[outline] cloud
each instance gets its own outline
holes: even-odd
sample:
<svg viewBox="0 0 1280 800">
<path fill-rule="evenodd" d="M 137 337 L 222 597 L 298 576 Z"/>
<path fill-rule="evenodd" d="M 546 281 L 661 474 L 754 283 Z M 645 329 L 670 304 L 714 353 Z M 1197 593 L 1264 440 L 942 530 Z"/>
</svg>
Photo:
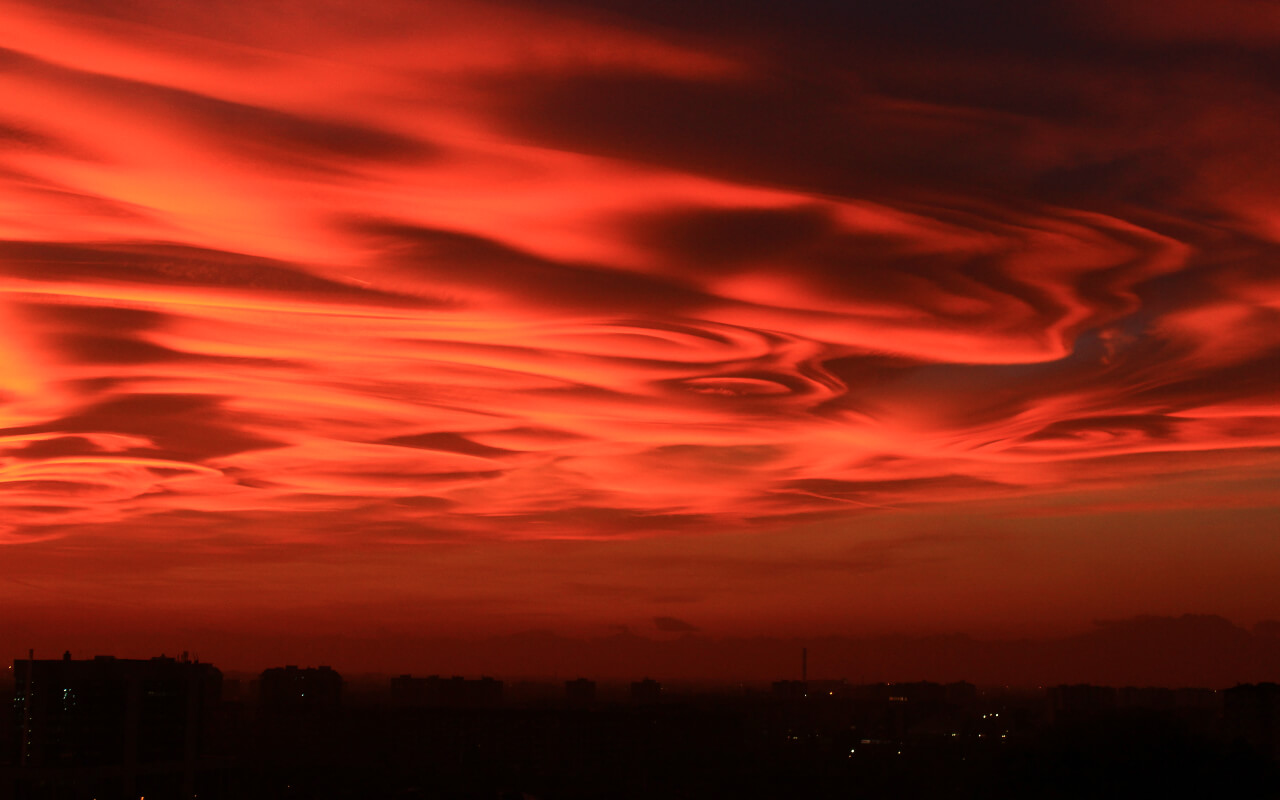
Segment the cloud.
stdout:
<svg viewBox="0 0 1280 800">
<path fill-rule="evenodd" d="M 961 530 L 975 504 L 1009 504 L 1029 526 L 1068 509 L 1148 509 L 1168 504 L 1221 517 L 1265 505 L 1280 439 L 1279 173 L 1271 155 L 1280 137 L 1266 19 L 1251 28 L 1248 4 L 1228 3 L 1193 26 L 1185 4 L 999 3 L 999 14 L 964 3 L 450 3 L 377 5 L 220 2 L 182 11 L 148 0 L 105 8 L 77 1 L 5 5 L 0 148 L 0 508 L 7 543 L 94 541 L 107 551 L 214 524 L 281 547 L 397 549 L 460 542 L 681 542 L 822 523 L 855 537 L 869 516 L 945 510 Z M 856 554 L 829 564 L 863 576 L 892 570 Z M 779 574 L 810 574 L 824 558 L 795 552 Z M 738 558 L 726 543 L 705 564 Z M 979 572 L 1012 569 L 994 555 Z"/>
</svg>

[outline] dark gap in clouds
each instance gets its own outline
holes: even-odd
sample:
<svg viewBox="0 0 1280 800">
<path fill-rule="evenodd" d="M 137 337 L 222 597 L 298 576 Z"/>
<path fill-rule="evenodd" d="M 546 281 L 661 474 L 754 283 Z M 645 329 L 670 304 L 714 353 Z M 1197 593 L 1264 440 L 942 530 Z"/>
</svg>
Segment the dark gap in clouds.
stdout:
<svg viewBox="0 0 1280 800">
<path fill-rule="evenodd" d="M 862 385 L 874 386 L 901 376 L 923 365 L 921 361 L 905 357 L 876 353 L 872 354 L 838 355 L 822 359 L 822 368 L 850 388 Z"/>
<path fill-rule="evenodd" d="M 1026 131 L 1011 120 L 914 108 L 862 94 L 846 84 L 830 86 L 772 76 L 733 82 L 696 82 L 655 76 L 599 72 L 589 75 L 547 77 L 515 75 L 478 81 L 491 98 L 494 119 L 515 135 L 542 144 L 597 155 L 643 162 L 744 182 L 845 196 L 862 196 L 883 191 L 916 193 L 943 188 L 971 195 L 996 188 L 1019 186 L 1027 176 L 1010 161 Z"/>
<path fill-rule="evenodd" d="M 789 403 L 792 399 L 831 394 L 830 390 L 834 388 L 829 381 L 820 382 L 797 373 L 761 369 L 697 374 L 654 382 L 682 396 L 691 393 L 712 399 L 721 398 L 731 398 L 737 403 L 764 405 Z"/>
<path fill-rule="evenodd" d="M 10 505 L 4 507 L 17 512 L 24 513 L 41 514 L 45 513 L 52 514 L 58 514 L 76 511 L 81 507 L 73 506 L 64 506 L 41 504 L 43 505 Z"/>
<path fill-rule="evenodd" d="M 240 486 L 253 489 L 272 489 L 281 488 L 282 484 L 276 481 L 272 481 L 263 479 L 247 478 L 237 478 L 235 483 Z"/>
<path fill-rule="evenodd" d="M 1252 399 L 1273 400 L 1280 395 L 1280 312 L 1270 312 L 1274 324 L 1271 329 L 1277 343 L 1266 351 L 1250 358 L 1223 365 L 1205 365 L 1193 370 L 1181 365 L 1177 374 L 1169 374 L 1166 380 L 1134 390 L 1128 396 L 1134 404 L 1158 402 L 1174 410 L 1203 405 L 1213 405 L 1228 401 Z"/>
<path fill-rule="evenodd" d="M 347 504 L 354 502 L 365 503 L 369 498 L 359 494 L 342 494 L 319 492 L 290 492 L 279 496 L 281 500 L 295 501 L 302 506 L 301 510 L 305 510 L 307 506 L 316 505 L 322 506 L 336 502 Z"/>
<path fill-rule="evenodd" d="M 63 189 L 59 186 L 40 179 L 33 179 L 21 190 L 41 201 L 54 201 L 58 207 L 56 212 L 71 215 L 155 223 L 156 217 L 152 210 L 134 204 L 122 202 L 99 195 Z"/>
<path fill-rule="evenodd" d="M 95 455 L 103 452 L 89 440 L 78 436 L 64 436 L 39 440 L 28 443 L 21 447 L 14 448 L 4 452 L 6 456 L 27 460 L 40 460 L 61 457 Z"/>
<path fill-rule="evenodd" d="M 1185 165 L 1171 159 L 1168 153 L 1152 149 L 1132 152 L 1109 153 L 1047 169 L 1038 175 L 1028 186 L 1029 193 L 1045 202 L 1077 207 L 1100 207 L 1123 211 L 1126 206 L 1136 208 L 1167 208 L 1183 191 L 1190 177 Z"/>
<path fill-rule="evenodd" d="M 582 441 L 586 437 L 579 433 L 547 427 L 536 427 L 520 426 L 522 427 L 506 428 L 493 432 L 500 436 L 513 436 L 523 439 L 530 439 L 537 442 L 554 443 L 562 443 Z"/>
<path fill-rule="evenodd" d="M 1261 476 L 1244 479 L 1250 487 L 1256 484 L 1269 488 L 1278 478 L 1274 470 L 1254 465 L 1275 461 L 1280 455 L 1280 447 L 1269 444 L 1248 447 L 1248 457 L 1241 459 L 1242 445 L 1223 442 L 1221 446 L 1211 443 L 1198 449 L 1184 450 L 1173 449 L 1084 455 L 1062 463 L 1068 468 L 1075 487 L 1087 490 L 1099 485 L 1114 484 L 1117 475 L 1124 482 L 1127 476 L 1161 476 L 1166 480 L 1201 480 L 1228 485 L 1240 485 L 1239 471 L 1231 469 L 1243 461 L 1247 470 Z M 1058 503 L 1052 495 L 1044 496 L 1045 505 L 1039 507 L 1029 502 L 1025 507 L 1030 510 L 1022 516 L 1063 515 L 1076 513 L 1069 504 Z M 1194 509 L 1182 509 L 1179 513 L 1190 514 L 1213 513 L 1230 507 L 1231 497 L 1229 493 L 1221 506 L 1212 501 Z M 1158 512 L 1168 503 L 1167 499 L 1141 510 Z M 1245 505 L 1246 510 L 1259 507 L 1255 505 Z M 1270 509 L 1275 503 L 1261 507 Z M 1138 484 L 1138 492 L 1145 484 Z"/>
<path fill-rule="evenodd" d="M 50 324 L 59 328 L 80 331 L 101 331 L 108 335 L 146 332 L 161 329 L 172 316 L 167 313 L 144 309 L 124 307 L 54 303 L 22 303 L 24 316 L 39 324 Z"/>
<path fill-rule="evenodd" d="M 1037 404 L 1040 399 L 1077 391 L 1081 383 L 1095 380 L 1101 368 L 1096 359 L 1085 360 L 1075 356 L 1053 361 L 1024 364 L 968 364 L 924 363 L 876 373 L 878 380 L 873 382 L 850 380 L 849 402 L 875 416 L 881 413 L 893 415 L 900 406 L 927 413 L 934 425 L 957 428 L 1009 419 Z M 945 403 L 937 402 L 939 396 L 947 398 Z"/>
<path fill-rule="evenodd" d="M 1170 312 L 1210 305 L 1216 301 L 1236 301 L 1241 292 L 1268 286 L 1274 278 L 1274 265 L 1280 262 L 1280 244 L 1243 233 L 1227 230 L 1207 222 L 1191 230 L 1173 233 L 1193 247 L 1186 265 L 1178 271 L 1158 276 L 1134 287 L 1142 302 L 1142 313 L 1152 320 L 1158 320 Z"/>
<path fill-rule="evenodd" d="M 144 437 L 154 442 L 156 449 L 139 452 L 139 456 L 198 462 L 207 459 L 247 451 L 277 447 L 284 444 L 244 430 L 245 420 L 221 407 L 226 398 L 216 395 L 151 393 L 109 398 L 59 420 L 42 425 L 0 430 L 9 434 L 36 433 L 88 433 L 111 432 Z"/>
<path fill-rule="evenodd" d="M 1058 320 L 1069 311 L 1068 306 L 1058 299 L 1050 288 L 1033 284 L 1017 275 L 1017 271 L 1006 262 L 1005 258 L 1020 249 L 1017 242 L 1006 242 L 1004 251 L 997 254 L 965 258 L 951 264 L 951 270 L 940 270 L 940 279 L 945 280 L 946 272 L 967 277 L 981 286 L 1013 299 L 1032 311 L 1037 320 L 1031 328 L 1038 331 L 1045 322 Z"/>
<path fill-rule="evenodd" d="M 67 496 L 76 496 L 83 495 L 95 488 L 103 485 L 89 481 L 79 481 L 48 479 L 32 479 L 30 480 L 20 480 L 6 481 L 4 485 L 7 490 L 18 492 L 29 492 Z"/>
<path fill-rule="evenodd" d="M 942 490 L 980 490 L 987 491 L 1013 488 L 1009 484 L 965 475 L 946 475 L 931 477 L 858 481 L 835 479 L 802 479 L 778 482 L 781 489 L 792 489 L 840 498 L 871 497 L 880 494 L 894 494 L 920 492 L 925 500 L 929 499 L 929 494 Z"/>
<path fill-rule="evenodd" d="M 1056 421 L 1033 433 L 1022 437 L 1022 441 L 1028 442 L 1077 438 L 1079 434 L 1098 431 L 1112 433 L 1116 431 L 1137 432 L 1152 440 L 1168 440 L 1174 435 L 1176 421 L 1167 416 L 1156 414 L 1134 414 L 1087 417 Z"/>
<path fill-rule="evenodd" d="M 619 271 L 596 265 L 550 261 L 490 239 L 455 231 L 413 226 L 373 220 L 353 220 L 348 228 L 381 250 L 380 262 L 423 280 L 472 285 L 492 291 L 495 287 L 526 303 L 536 304 L 544 311 L 599 311 L 672 313 L 707 304 L 711 299 L 681 281 Z"/>
<path fill-rule="evenodd" d="M 1100 64 L 1082 71 L 1077 65 L 1047 57 L 1043 52 L 1027 56 L 985 51 L 978 53 L 938 50 L 921 59 L 921 53 L 894 47 L 892 43 L 876 42 L 867 47 L 845 52 L 841 66 L 857 76 L 858 83 L 868 91 L 901 100 L 1021 121 L 1035 120 L 1055 126 L 1096 126 L 1115 111 L 1115 100 L 1099 89 Z"/>
<path fill-rule="evenodd" d="M 676 0 L 549 0 L 538 5 L 589 18 L 603 15 L 622 26 L 642 25 L 700 35 L 713 41 L 722 37 L 755 39 L 765 32 L 775 48 L 804 52 L 806 47 L 817 58 L 830 59 L 861 45 L 898 42 L 903 49 L 913 51 L 953 47 L 979 51 L 1002 50 L 1033 53 L 1069 49 L 1078 38 L 1074 30 L 1063 25 L 1065 11 L 1071 7 L 1060 0 L 1030 4 L 1014 0 L 988 0 L 979 4 L 966 0 L 874 0 L 852 3 L 841 0 L 800 0 L 781 4 L 768 0 L 716 0 L 691 4 Z"/>
<path fill-rule="evenodd" d="M 411 479 L 426 482 L 441 482 L 459 480 L 489 480 L 498 478 L 507 474 L 508 470 L 504 469 L 480 470 L 424 471 L 372 471 L 359 469 L 358 465 L 354 465 L 348 474 L 357 475 L 363 479 L 381 479 L 389 481 L 400 481 Z"/>
<path fill-rule="evenodd" d="M 829 212 L 815 205 L 778 209 L 738 208 L 697 208 L 669 209 L 638 216 L 623 222 L 630 233 L 640 241 L 677 261 L 680 270 L 692 268 L 701 273 L 717 273 L 737 267 L 744 262 L 759 262 L 786 255 L 804 247 L 816 238 L 830 236 L 836 227 Z"/>
<path fill-rule="evenodd" d="M 911 62 L 924 66 L 951 58 L 962 65 L 994 56 L 1024 70 L 1040 61 L 1052 64 L 1060 71 L 1073 64 L 1103 65 L 1112 72 L 1129 66 L 1158 71 L 1186 63 L 1200 69 L 1213 64 L 1237 65 L 1244 62 L 1263 74 L 1276 75 L 1275 56 L 1268 37 L 1222 36 L 1210 23 L 1199 38 L 1193 21 L 1181 37 L 1143 36 L 1142 28 L 1158 28 L 1174 11 L 1158 0 L 1123 5 L 1113 18 L 1098 15 L 1099 4 L 1057 0 L 1030 3 L 1014 0 L 867 0 L 851 4 L 842 0 L 798 0 L 784 4 L 766 0 L 715 0 L 693 4 L 672 0 L 545 0 L 537 5 L 628 29 L 639 28 L 653 35 L 700 42 L 703 48 L 724 48 L 736 43 L 753 44 L 760 59 L 831 69 L 867 68 L 882 63 L 885 75 L 900 71 Z M 934 79 L 945 86 L 960 70 L 939 70 Z M 1012 67 L 1005 79 L 1021 78 Z M 523 0 L 508 0 L 514 6 L 524 5 Z M 1044 80 L 1033 71 L 1029 80 Z"/>
<path fill-rule="evenodd" d="M 93 364 L 198 363 L 223 364 L 231 366 L 286 367 L 292 363 L 278 359 L 226 356 L 184 352 L 125 334 L 143 334 L 163 328 L 172 315 L 148 310 L 119 307 L 31 303 L 23 306 L 24 315 L 39 327 L 52 327 L 44 332 L 44 339 L 63 357 L 73 361 Z"/>
<path fill-rule="evenodd" d="M 346 160 L 414 164 L 436 159 L 441 153 L 439 146 L 412 137 L 343 120 L 323 119 L 220 99 L 186 90 L 63 67 L 22 53 L 0 48 L 0 65 L 77 87 L 158 120 L 175 119 L 191 127 L 199 136 L 213 136 L 221 146 L 259 158 L 270 155 L 272 164 L 293 162 L 297 165 L 329 172 Z"/>
<path fill-rule="evenodd" d="M 734 337 L 712 328 L 702 327 L 677 321 L 648 318 L 638 318 L 636 319 L 620 319 L 612 324 L 618 327 L 630 328 L 631 327 L 672 332 L 718 344 L 731 346 L 736 344 Z M 765 332 L 755 331 L 764 338 L 772 340 L 777 339 L 776 335 Z"/>
<path fill-rule="evenodd" d="M 988 327 L 1038 331 L 1064 314 L 1068 309 L 1047 289 L 1022 279 L 1006 259 L 1021 248 L 1021 243 L 1005 238 L 1006 233 L 995 228 L 984 232 L 1005 240 L 988 253 L 913 253 L 913 242 L 878 236 L 842 235 L 825 242 L 801 257 L 801 270 L 813 276 L 816 284 L 831 295 L 853 303 L 870 300 L 886 306 L 914 307 L 940 321 L 951 320 Z M 948 309 L 948 301 L 957 297 L 978 300 L 978 308 L 961 311 Z"/>
<path fill-rule="evenodd" d="M 56 282 L 94 281 L 98 280 L 160 285 L 282 292 L 302 298 L 331 301 L 398 306 L 447 305 L 444 301 L 390 294 L 333 281 L 310 274 L 304 268 L 265 258 L 173 243 L 102 243 L 68 244 L 44 242 L 0 241 L 0 273 L 28 279 Z"/>
<path fill-rule="evenodd" d="M 461 434 L 448 432 L 436 432 L 413 435 L 400 436 L 382 440 L 381 443 L 403 447 L 455 453 L 486 458 L 495 458 L 519 453 L 519 451 L 487 446 L 473 441 Z"/>
<path fill-rule="evenodd" d="M 32 150 L 63 155 L 79 155 L 78 150 L 57 137 L 47 133 L 37 131 L 25 124 L 14 124 L 0 120 L 0 150 L 7 149 L 15 149 Z"/>
<path fill-rule="evenodd" d="M 217 356 L 187 353 L 138 339 L 94 333 L 47 335 L 46 339 L 63 357 L 81 364 L 159 364 L 180 362 L 254 366 L 287 366 L 288 362 L 271 359 Z"/>
<path fill-rule="evenodd" d="M 89 396 L 100 397 L 115 393 L 121 393 L 127 388 L 146 384 L 151 379 L 109 375 L 102 375 L 89 378 L 66 379 L 58 382 L 59 386 L 64 387 L 78 396 Z"/>
</svg>

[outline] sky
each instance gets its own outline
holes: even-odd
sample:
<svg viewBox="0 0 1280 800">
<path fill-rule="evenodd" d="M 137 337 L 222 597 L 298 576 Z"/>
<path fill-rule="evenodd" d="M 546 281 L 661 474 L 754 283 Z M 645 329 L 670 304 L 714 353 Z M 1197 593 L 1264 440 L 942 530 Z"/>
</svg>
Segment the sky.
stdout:
<svg viewBox="0 0 1280 800">
<path fill-rule="evenodd" d="M 264 641 L 509 636 L 534 631 L 573 637 L 981 636 L 989 639 L 1071 637 L 1107 621 L 1200 614 L 1271 632 L 1280 610 L 1280 238 L 1280 10 L 1263 0 L 1051 0 L 1047 2 L 685 2 L 225 0 L 180 5 L 156 0 L 0 0 L 0 593 L 3 645 L 154 647 L 203 639 L 225 663 L 252 664 Z"/>
</svg>

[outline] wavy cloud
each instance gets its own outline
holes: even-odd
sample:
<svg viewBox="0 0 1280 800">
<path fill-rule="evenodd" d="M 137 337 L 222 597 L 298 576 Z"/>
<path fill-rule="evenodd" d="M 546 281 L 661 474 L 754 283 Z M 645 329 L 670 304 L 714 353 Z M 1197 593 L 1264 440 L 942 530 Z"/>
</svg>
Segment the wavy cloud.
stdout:
<svg viewBox="0 0 1280 800">
<path fill-rule="evenodd" d="M 0 125 L 0 543 L 19 544 L 105 530 L 120 538 L 209 519 L 266 543 L 629 538 L 759 528 L 974 501 L 1034 503 L 1070 492 L 1107 492 L 1211 472 L 1223 490 L 1197 496 L 1202 509 L 1257 503 L 1248 481 L 1274 474 L 1280 445 L 1280 217 L 1275 80 L 1262 55 L 1278 29 L 1244 24 L 1240 2 L 1207 28 L 1185 24 L 1154 3 L 1009 5 L 1007 17 L 951 13 L 921 22 L 914 2 L 789 11 L 771 4 L 726 5 L 716 22 L 682 4 L 389 3 L 357 13 L 338 3 L 211 3 L 187 15 L 145 0 L 100 11 L 95 3 L 4 3 Z"/>
</svg>

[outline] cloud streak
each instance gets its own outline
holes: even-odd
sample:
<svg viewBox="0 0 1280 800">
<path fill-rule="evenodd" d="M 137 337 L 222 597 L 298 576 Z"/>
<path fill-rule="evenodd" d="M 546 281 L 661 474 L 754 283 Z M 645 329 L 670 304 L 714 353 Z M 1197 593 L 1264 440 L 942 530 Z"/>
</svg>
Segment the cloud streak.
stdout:
<svg viewBox="0 0 1280 800">
<path fill-rule="evenodd" d="M 1244 26 L 1236 3 L 1211 26 L 1187 26 L 1154 4 L 1053 3 L 993 21 L 968 15 L 922 22 L 893 3 L 810 14 L 751 4 L 717 19 L 670 4 L 385 4 L 357 15 L 334 4 L 212 4 L 188 17 L 149 1 L 102 13 L 93 4 L 4 2 L 0 121 L 0 543 L 17 545 L 107 530 L 122 543 L 194 513 L 279 545 L 340 537 L 366 545 L 482 539 L 614 539 L 772 528 L 919 507 L 1136 489 L 1211 469 L 1223 491 L 1196 498 L 1207 509 L 1256 502 L 1228 487 L 1274 473 L 1280 440 L 1280 206 L 1277 202 L 1275 78 L 1254 51 L 1276 31 Z"/>
</svg>

